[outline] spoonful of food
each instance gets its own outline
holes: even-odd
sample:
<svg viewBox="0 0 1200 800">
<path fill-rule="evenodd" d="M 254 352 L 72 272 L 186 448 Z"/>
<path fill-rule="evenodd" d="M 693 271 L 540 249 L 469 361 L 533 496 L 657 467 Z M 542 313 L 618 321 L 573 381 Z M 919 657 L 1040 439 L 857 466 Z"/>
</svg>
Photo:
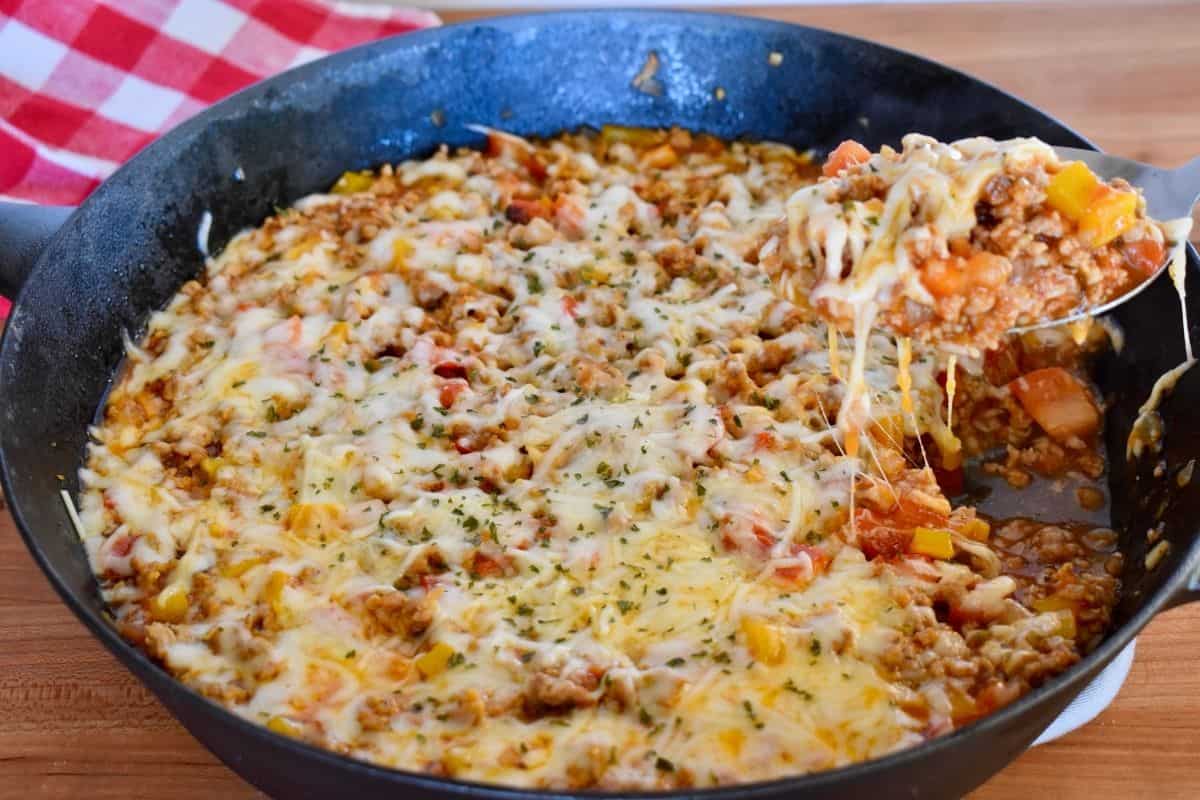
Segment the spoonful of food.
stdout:
<svg viewBox="0 0 1200 800">
<path fill-rule="evenodd" d="M 1070 169 L 1070 162 L 1081 162 L 1096 176 L 1107 183 L 1119 179 L 1138 190 L 1144 199 L 1146 216 L 1156 219 L 1174 221 L 1174 233 L 1181 242 L 1187 240 L 1191 211 L 1200 195 L 1200 156 L 1175 169 L 1165 169 L 1096 151 L 1066 147 L 1053 147 L 1060 160 L 1069 164 L 1063 170 Z M 1011 328 L 1009 332 L 1018 333 L 1067 323 L 1104 314 L 1138 295 L 1170 266 L 1173 254 L 1168 252 L 1145 278 L 1122 293 L 1095 305 L 1081 307 L 1059 319 L 1047 319 Z M 1152 255 L 1143 249 L 1142 256 Z"/>
<path fill-rule="evenodd" d="M 979 137 L 944 143 L 924 135 L 909 134 L 898 151 L 886 146 L 874 154 L 856 142 L 844 142 L 828 156 L 821 180 L 792 194 L 787 203 L 787 254 L 773 279 L 785 296 L 807 296 L 814 309 L 838 329 L 860 335 L 875 327 L 953 352 L 978 354 L 995 346 L 1007 335 L 1096 316 L 1135 296 L 1172 263 L 1177 263 L 1180 285 L 1192 205 L 1200 191 L 1200 158 L 1176 170 L 1165 170 L 1087 150 L 1054 148 L 1034 138 L 1001 140 Z"/>
</svg>

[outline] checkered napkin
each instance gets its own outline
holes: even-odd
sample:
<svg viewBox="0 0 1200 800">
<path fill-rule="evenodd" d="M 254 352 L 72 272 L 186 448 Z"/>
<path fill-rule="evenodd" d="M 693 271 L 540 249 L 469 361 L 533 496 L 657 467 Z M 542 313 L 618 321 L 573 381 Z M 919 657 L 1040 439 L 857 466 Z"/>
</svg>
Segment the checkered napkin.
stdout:
<svg viewBox="0 0 1200 800">
<path fill-rule="evenodd" d="M 374 39 L 440 23 L 433 13 L 389 6 L 321 2 L 317 0 L 0 0 L 0 197 L 49 204 L 78 204 L 113 170 L 152 139 L 212 103 L 261 78 L 337 50 Z"/>
</svg>

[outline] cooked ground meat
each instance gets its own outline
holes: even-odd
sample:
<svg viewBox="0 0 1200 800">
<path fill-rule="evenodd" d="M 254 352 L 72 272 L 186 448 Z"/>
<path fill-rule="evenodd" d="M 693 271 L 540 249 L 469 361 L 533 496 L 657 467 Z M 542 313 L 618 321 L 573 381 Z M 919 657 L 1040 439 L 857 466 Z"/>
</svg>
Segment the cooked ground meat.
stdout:
<svg viewBox="0 0 1200 800">
<path fill-rule="evenodd" d="M 796 264 L 790 212 L 820 168 L 783 145 L 721 142 L 698 134 L 607 127 L 534 142 L 492 131 L 485 152 L 443 149 L 422 160 L 344 175 L 328 194 L 308 197 L 237 238 L 157 316 L 113 390 L 82 477 L 82 537 L 119 629 L 182 680 L 269 729 L 383 765 L 528 788 L 654 790 L 772 779 L 873 758 L 955 729 L 1067 668 L 1101 638 L 1117 593 L 1120 562 L 1110 533 L 1077 525 L 988 520 L 959 500 L 965 459 L 984 458 L 1016 477 L 1098 472 L 1102 408 L 1088 383 L 1085 352 L 1047 338 L 1013 341 L 978 362 L 877 331 L 851 340 L 825 321 L 814 278 L 781 292 L 780 281 Z M 1060 221 L 1034 213 L 1049 189 L 1013 165 L 979 181 L 978 231 L 926 249 L 910 241 L 924 274 L 952 282 L 972 247 L 988 252 L 973 275 L 988 291 L 915 306 L 930 326 L 1009 315 L 994 287 L 1021 280 L 1051 240 L 1079 238 Z M 829 212 L 874 216 L 889 184 L 880 174 L 849 177 Z M 1056 251 L 1083 277 L 1108 267 Z"/>
<path fill-rule="evenodd" d="M 1105 184 L 1079 163 L 1061 164 L 1051 148 L 1035 140 L 994 141 L 977 137 L 946 145 L 924 136 L 909 135 L 899 153 L 887 147 L 873 156 L 854 143 L 844 143 L 826 165 L 827 179 L 793 202 L 789 284 L 813 289 L 821 312 L 848 331 L 861 307 L 863 287 L 876 286 L 879 322 L 891 331 L 918 341 L 951 343 L 979 352 L 996 346 L 1010 327 L 1060 318 L 1075 310 L 1108 302 L 1149 277 L 1165 262 L 1167 239 L 1162 224 L 1148 218 L 1136 190 L 1120 179 Z M 836 241 L 842 261 L 834 270 L 826 264 L 826 243 Z"/>
</svg>

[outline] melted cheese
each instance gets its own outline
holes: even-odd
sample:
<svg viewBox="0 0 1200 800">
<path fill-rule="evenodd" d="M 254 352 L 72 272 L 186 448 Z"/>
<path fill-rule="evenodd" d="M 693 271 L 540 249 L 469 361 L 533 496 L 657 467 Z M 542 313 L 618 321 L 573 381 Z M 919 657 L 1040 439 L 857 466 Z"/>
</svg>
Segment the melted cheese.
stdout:
<svg viewBox="0 0 1200 800">
<path fill-rule="evenodd" d="M 1185 285 L 1188 238 L 1194 221 L 1188 217 L 1167 222 L 1164 227 L 1169 241 L 1173 242 L 1170 256 L 1169 273 L 1180 301 L 1182 328 L 1185 347 L 1185 361 L 1191 363 L 1194 359 L 1189 327 Z"/>
<path fill-rule="evenodd" d="M 910 253 L 923 242 L 962 238 L 975 226 L 975 203 L 985 183 L 1004 168 L 1006 161 L 1019 162 L 1053 157 L 1053 151 L 1037 139 L 1016 139 L 1000 142 L 980 137 L 947 144 L 914 133 L 904 138 L 902 158 L 889 151 L 868 161 L 869 168 L 887 188 L 884 199 L 838 201 L 844 178 L 825 180 L 792 194 L 787 203 L 789 246 L 800 262 L 814 263 L 818 277 L 809 297 L 814 304 L 833 303 L 852 311 L 855 348 L 848 381 L 848 395 L 837 421 L 848 441 L 854 441 L 870 414 L 870 398 L 863 376 L 868 334 L 874 326 L 879 309 L 898 295 L 929 306 L 932 299 L 919 277 Z M 954 447 L 948 427 L 940 435 L 947 447 Z"/>
<path fill-rule="evenodd" d="M 385 168 L 374 194 L 311 196 L 255 231 L 244 232 L 208 264 L 204 285 L 190 285 L 154 318 L 112 395 L 82 477 L 80 532 L 114 613 L 175 675 L 249 719 L 376 763 L 519 786 L 645 788 L 758 780 L 849 764 L 921 742 L 933 718 L 948 726 L 946 678 L 910 687 L 887 661 L 918 627 L 938 624 L 925 607 L 902 600 L 934 579 L 972 585 L 981 578 L 964 565 L 907 558 L 868 562 L 852 536 L 856 482 L 875 481 L 882 448 L 902 447 L 859 435 L 873 419 L 908 418 L 907 435 L 950 436 L 933 357 L 871 329 L 870 299 L 884 286 L 908 287 L 891 249 L 906 237 L 912 209 L 899 192 L 881 212 L 889 235 L 868 240 L 862 214 L 834 221 L 818 186 L 795 193 L 800 159 L 782 147 L 737 145 L 719 156 L 697 152 L 658 174 L 678 197 L 690 197 L 698 174 L 711 182 L 710 201 L 667 223 L 627 145 L 613 143 L 604 159 L 565 140 L 535 149 L 506 135 L 513 152 L 490 160 L 469 152 Z M 823 226 L 831 265 L 846 251 L 860 264 L 846 288 L 822 287 L 861 305 L 846 382 L 841 381 L 837 331 L 812 318 L 804 298 L 780 299 L 757 260 L 787 198 L 790 238 L 803 226 Z M 568 188 L 544 215 L 525 218 L 516 203 L 532 153 Z M 969 191 L 996 168 L 988 155 L 954 186 L 942 183 L 933 161 L 950 156 L 929 146 L 927 167 L 903 178 L 914 191 Z M 970 224 L 969 208 L 946 202 L 935 216 L 949 231 Z M 1054 624 L 1035 614 L 1009 630 Z M 836 408 L 843 441 L 832 431 L 826 407 Z"/>
</svg>

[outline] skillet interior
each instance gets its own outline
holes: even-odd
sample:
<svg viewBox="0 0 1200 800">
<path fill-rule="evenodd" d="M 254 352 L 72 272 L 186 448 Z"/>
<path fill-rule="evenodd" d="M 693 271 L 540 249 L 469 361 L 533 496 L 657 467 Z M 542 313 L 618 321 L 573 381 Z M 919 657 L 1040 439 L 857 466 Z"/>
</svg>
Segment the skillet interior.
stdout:
<svg viewBox="0 0 1200 800">
<path fill-rule="evenodd" d="M 106 623 L 89 569 L 58 497 L 60 487 L 74 491 L 86 430 L 119 361 L 122 330 L 136 335 L 148 316 L 203 267 L 196 234 L 204 212 L 213 214 L 209 244 L 215 253 L 237 230 L 260 223 L 274 208 L 329 185 L 342 171 L 427 153 L 440 143 L 479 144 L 483 138 L 462 126 L 474 122 L 529 134 L 548 134 L 583 124 L 678 125 L 728 138 L 747 136 L 823 148 L 851 135 L 873 148 L 917 129 L 945 140 L 970 135 L 1036 135 L 1054 144 L 1085 146 L 1085 140 L 1047 116 L 974 79 L 899 52 L 834 34 L 770 22 L 674 13 L 608 12 L 510 18 L 419 33 L 357 49 L 253 87 L 191 121 L 148 148 L 95 193 L 44 254 L 11 316 L 0 353 L 0 453 L 10 506 L 32 550 L 75 612 L 217 755 L 268 792 L 311 794 L 356 789 L 370 796 L 406 788 L 426 796 L 450 796 L 465 785 L 373 768 L 282 739 L 234 718 L 178 684 L 119 639 Z M 1086 663 L 996 715 L 926 746 L 881 760 L 811 777 L 705 793 L 732 796 L 795 794 L 816 797 L 868 789 L 881 796 L 960 796 L 1016 755 L 1182 582 L 1182 561 L 1196 562 L 1189 519 L 1200 506 L 1199 490 L 1158 480 L 1113 458 L 1114 509 L 1130 564 L 1116 634 Z M 1157 375 L 1182 360 L 1177 301 L 1169 285 L 1162 281 L 1118 314 L 1127 334 L 1127 348 L 1104 363 L 1100 382 L 1113 407 L 1108 419 L 1110 453 L 1121 454 L 1129 424 Z M 1175 471 L 1200 451 L 1200 373 L 1185 377 L 1166 406 L 1168 467 Z M 1144 570 L 1145 530 L 1163 511 L 1172 553 L 1156 570 Z M 630 85 L 652 50 L 661 62 L 653 84 Z M 770 52 L 783 54 L 779 68 L 767 64 Z M 523 796 L 520 792 L 490 789 L 490 796 Z"/>
</svg>

